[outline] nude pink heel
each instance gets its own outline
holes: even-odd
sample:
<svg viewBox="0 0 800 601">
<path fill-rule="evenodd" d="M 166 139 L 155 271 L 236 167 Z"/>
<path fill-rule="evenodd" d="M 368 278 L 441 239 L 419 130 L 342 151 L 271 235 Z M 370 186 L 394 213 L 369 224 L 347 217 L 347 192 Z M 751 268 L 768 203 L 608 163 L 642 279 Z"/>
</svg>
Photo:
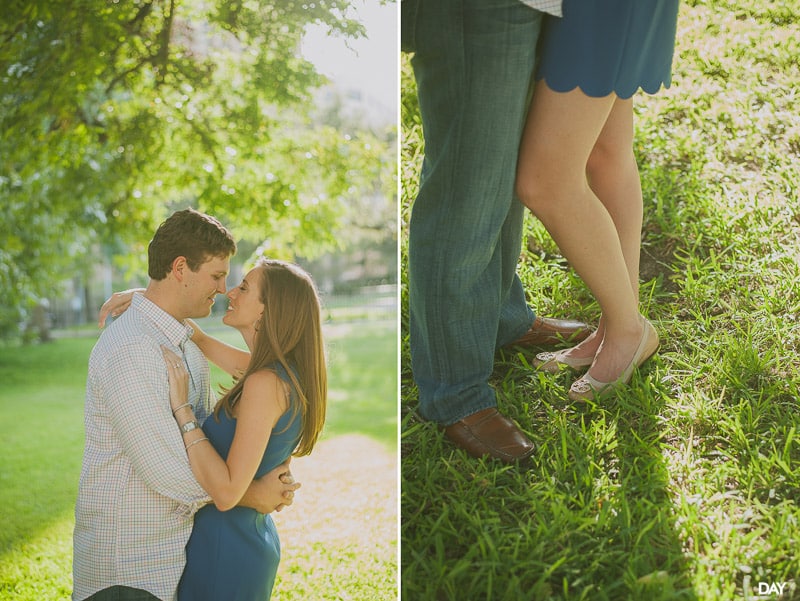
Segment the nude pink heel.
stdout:
<svg viewBox="0 0 800 601">
<path fill-rule="evenodd" d="M 600 382 L 587 373 L 582 376 L 571 385 L 568 396 L 570 400 L 577 402 L 583 402 L 594 399 L 598 395 L 619 385 L 626 384 L 630 381 L 634 369 L 640 366 L 656 352 L 659 346 L 659 335 L 653 326 L 645 317 L 640 315 L 644 327 L 642 337 L 631 361 L 617 380 L 610 382 Z"/>
<path fill-rule="evenodd" d="M 572 358 L 566 354 L 572 349 L 564 349 L 556 352 L 541 352 L 536 355 L 533 364 L 538 370 L 551 374 L 555 374 L 564 369 L 570 369 L 577 370 L 591 366 L 595 356 L 580 358 Z"/>
</svg>

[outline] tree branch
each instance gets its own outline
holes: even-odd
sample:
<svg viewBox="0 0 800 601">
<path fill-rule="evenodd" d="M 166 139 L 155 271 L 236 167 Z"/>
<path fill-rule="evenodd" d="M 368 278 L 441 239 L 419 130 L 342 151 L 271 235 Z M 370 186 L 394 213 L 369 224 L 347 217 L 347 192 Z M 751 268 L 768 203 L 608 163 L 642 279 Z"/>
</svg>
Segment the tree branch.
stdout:
<svg viewBox="0 0 800 601">
<path fill-rule="evenodd" d="M 163 84 L 168 70 L 170 42 L 175 11 L 175 0 L 170 0 L 169 8 L 166 17 L 163 28 L 159 34 L 160 46 L 157 55 L 157 59 L 160 65 L 157 81 L 157 85 Z"/>
</svg>

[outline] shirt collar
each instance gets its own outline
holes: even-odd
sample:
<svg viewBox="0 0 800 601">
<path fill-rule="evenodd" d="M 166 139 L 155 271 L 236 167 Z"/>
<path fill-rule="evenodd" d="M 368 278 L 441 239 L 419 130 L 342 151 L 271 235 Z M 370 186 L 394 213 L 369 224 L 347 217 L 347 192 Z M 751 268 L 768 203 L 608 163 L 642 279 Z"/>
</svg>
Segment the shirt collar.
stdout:
<svg viewBox="0 0 800 601">
<path fill-rule="evenodd" d="M 142 314 L 154 324 L 156 328 L 163 332 L 167 338 L 173 345 L 182 349 L 184 345 L 191 337 L 194 332 L 192 327 L 184 323 L 180 322 L 157 305 L 141 294 L 134 294 L 131 301 L 131 308 L 138 311 Z"/>
</svg>

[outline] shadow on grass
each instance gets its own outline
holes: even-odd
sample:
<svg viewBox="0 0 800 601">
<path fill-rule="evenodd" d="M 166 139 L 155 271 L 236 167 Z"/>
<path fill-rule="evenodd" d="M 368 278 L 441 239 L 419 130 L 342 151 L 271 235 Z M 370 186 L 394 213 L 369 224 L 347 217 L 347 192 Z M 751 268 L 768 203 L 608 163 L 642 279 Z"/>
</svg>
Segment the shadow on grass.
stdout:
<svg viewBox="0 0 800 601">
<path fill-rule="evenodd" d="M 609 411 L 614 412 L 618 444 L 616 454 L 618 465 L 618 514 L 615 521 L 623 546 L 623 562 L 618 571 L 630 599 L 697 599 L 691 583 L 691 568 L 684 553 L 684 544 L 678 535 L 677 512 L 669 491 L 670 475 L 662 444 L 664 432 L 659 420 L 666 394 L 655 381 L 640 381 L 615 399 L 610 399 Z"/>
<path fill-rule="evenodd" d="M 445 441 L 434 425 L 422 422 L 415 412 L 416 390 L 409 379 L 403 379 L 404 411 L 401 446 L 401 556 L 402 596 L 420 600 L 479 599 L 696 599 L 687 572 L 681 541 L 676 534 L 675 513 L 668 491 L 669 475 L 662 453 L 658 421 L 661 393 L 640 381 L 613 400 L 580 411 L 567 407 L 564 382 L 542 379 L 531 381 L 531 371 L 518 362 L 498 366 L 494 378 L 500 409 L 523 425 L 538 448 L 531 464 L 519 467 L 471 458 Z"/>
</svg>

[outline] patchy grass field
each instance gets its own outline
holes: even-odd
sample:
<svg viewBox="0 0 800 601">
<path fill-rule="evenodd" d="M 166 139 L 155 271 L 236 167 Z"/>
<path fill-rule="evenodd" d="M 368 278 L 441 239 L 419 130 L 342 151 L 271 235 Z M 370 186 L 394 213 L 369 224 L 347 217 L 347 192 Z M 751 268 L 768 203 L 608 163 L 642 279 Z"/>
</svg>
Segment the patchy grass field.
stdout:
<svg viewBox="0 0 800 601">
<path fill-rule="evenodd" d="M 415 601 L 456 599 L 672 599 L 723 600 L 766 598 L 800 598 L 800 419 L 799 404 L 800 374 L 800 115 L 797 90 L 800 85 L 800 3 L 735 0 L 722 3 L 691 0 L 681 4 L 672 88 L 653 97 L 637 96 L 637 153 L 645 196 L 641 303 L 662 334 L 662 349 L 619 395 L 583 409 L 570 405 L 566 395 L 571 376 L 536 374 L 529 366 L 530 354 L 499 353 L 493 378 L 501 409 L 519 422 L 538 446 L 529 470 L 469 459 L 415 414 L 416 398 L 405 334 L 402 347 L 401 504 L 402 594 Z M 538 313 L 596 321 L 599 309 L 540 224 L 530 218 L 519 271 Z M 407 223 L 423 148 L 411 70 L 403 61 L 402 219 Z"/>
</svg>

